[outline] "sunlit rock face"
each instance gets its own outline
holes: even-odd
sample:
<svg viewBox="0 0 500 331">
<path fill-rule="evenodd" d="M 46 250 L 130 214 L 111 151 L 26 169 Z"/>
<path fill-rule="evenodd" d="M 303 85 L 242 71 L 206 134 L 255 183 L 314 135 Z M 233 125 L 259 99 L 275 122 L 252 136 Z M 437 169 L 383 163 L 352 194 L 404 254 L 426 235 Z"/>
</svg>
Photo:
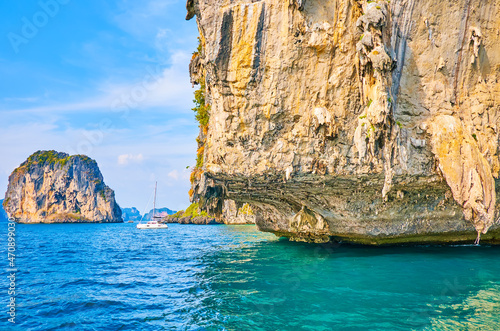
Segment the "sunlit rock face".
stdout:
<svg viewBox="0 0 500 331">
<path fill-rule="evenodd" d="M 296 1 L 188 0 L 188 18 L 196 17 L 203 48 L 190 67 L 193 83 L 205 78 L 210 117 L 204 150 L 204 169 L 194 179 L 192 196 L 212 212 L 222 214 L 225 200 L 235 201 L 237 209 L 247 203 L 251 206 L 259 229 L 297 240 L 313 242 L 338 241 L 372 244 L 473 242 L 480 233 L 482 242 L 500 243 L 500 226 L 498 222 L 498 125 L 500 97 L 500 0 L 472 1 L 395 0 L 389 1 L 321 0 Z"/>
<path fill-rule="evenodd" d="M 122 222 L 121 210 L 115 200 L 114 191 L 104 184 L 103 177 L 95 161 L 83 155 L 70 156 L 65 153 L 60 153 L 53 151 L 38 151 L 32 155 L 10 174 L 8 187 L 3 205 L 9 217 L 19 223 L 51 223 L 94 222 Z"/>
<path fill-rule="evenodd" d="M 256 218 L 255 214 L 249 204 L 245 204 L 238 208 L 236 203 L 234 200 L 226 199 L 223 206 L 222 219 L 225 224 L 235 225 L 250 224 L 255 224 Z"/>
</svg>

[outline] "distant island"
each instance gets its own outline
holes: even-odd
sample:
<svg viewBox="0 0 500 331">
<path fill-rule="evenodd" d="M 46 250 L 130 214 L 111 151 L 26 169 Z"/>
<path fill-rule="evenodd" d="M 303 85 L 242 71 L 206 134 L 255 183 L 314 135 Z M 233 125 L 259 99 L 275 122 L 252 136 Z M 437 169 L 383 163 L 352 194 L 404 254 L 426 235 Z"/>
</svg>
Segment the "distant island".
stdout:
<svg viewBox="0 0 500 331">
<path fill-rule="evenodd" d="M 151 209 L 148 213 L 144 215 L 143 219 L 142 216 L 139 210 L 135 207 L 130 207 L 132 208 L 122 208 L 122 212 L 123 222 L 127 222 L 131 221 L 136 222 L 140 221 L 142 218 L 142 221 L 147 221 L 151 220 L 153 213 L 153 209 Z M 165 207 L 166 208 L 157 208 L 156 211 L 156 215 L 162 217 L 164 217 L 177 213 L 177 211 L 175 211 Z"/>
<path fill-rule="evenodd" d="M 71 155 L 50 150 L 52 151 L 37 151 L 11 173 L 9 177 L 8 188 L 3 202 L 3 206 L 8 216 L 18 223 L 59 223 L 122 222 L 122 212 L 115 200 L 114 191 L 105 185 L 102 175 L 95 160 L 83 155 Z"/>
<path fill-rule="evenodd" d="M 142 216 L 141 216 L 140 212 L 137 208 L 133 207 L 129 208 L 123 208 L 121 209 L 122 213 L 122 217 L 124 222 L 132 221 L 135 222 L 140 220 Z"/>
<path fill-rule="evenodd" d="M 168 208 L 157 208 L 156 211 L 156 216 L 163 217 L 164 217 L 175 214 L 178 211 L 174 211 Z M 142 220 L 148 221 L 152 219 L 153 214 L 153 210 L 151 210 L 146 214 L 144 215 L 144 219 Z"/>
</svg>

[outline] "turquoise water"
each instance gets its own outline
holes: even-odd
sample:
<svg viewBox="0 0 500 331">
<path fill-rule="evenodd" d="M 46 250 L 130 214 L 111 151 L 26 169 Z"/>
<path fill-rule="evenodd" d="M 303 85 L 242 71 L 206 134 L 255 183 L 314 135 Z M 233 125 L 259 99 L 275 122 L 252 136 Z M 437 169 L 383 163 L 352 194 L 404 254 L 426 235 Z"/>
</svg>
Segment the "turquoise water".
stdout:
<svg viewBox="0 0 500 331">
<path fill-rule="evenodd" d="M 0 326 L 2 330 L 311 330 L 500 330 L 500 247 L 398 247 L 322 246 L 288 242 L 269 234 L 257 232 L 252 226 L 205 226 L 172 224 L 168 230 L 137 231 L 134 224 L 56 224 L 52 225 L 17 225 L 17 307 L 16 327 L 7 322 L 8 315 L 4 312 Z M 0 297 L 6 306 L 8 296 L 6 240 L 2 240 L 2 287 Z M 2 238 L 6 238 L 6 223 L 1 223 Z"/>
</svg>

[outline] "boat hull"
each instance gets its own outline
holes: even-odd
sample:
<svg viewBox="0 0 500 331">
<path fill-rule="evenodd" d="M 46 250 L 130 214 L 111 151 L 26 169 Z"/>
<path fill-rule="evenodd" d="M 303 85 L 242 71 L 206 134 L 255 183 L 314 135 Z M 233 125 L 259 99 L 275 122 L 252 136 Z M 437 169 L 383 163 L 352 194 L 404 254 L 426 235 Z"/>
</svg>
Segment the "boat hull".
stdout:
<svg viewBox="0 0 500 331">
<path fill-rule="evenodd" d="M 140 229 L 166 229 L 169 227 L 165 224 L 137 224 L 137 228 Z"/>
</svg>

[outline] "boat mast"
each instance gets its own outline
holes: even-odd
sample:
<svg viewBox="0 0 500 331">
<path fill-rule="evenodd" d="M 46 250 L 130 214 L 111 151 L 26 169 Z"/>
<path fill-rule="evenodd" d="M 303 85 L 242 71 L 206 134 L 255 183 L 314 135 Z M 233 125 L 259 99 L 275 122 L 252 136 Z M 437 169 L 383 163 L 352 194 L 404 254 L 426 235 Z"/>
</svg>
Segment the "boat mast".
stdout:
<svg viewBox="0 0 500 331">
<path fill-rule="evenodd" d="M 157 186 L 157 182 L 155 182 L 155 189 L 154 198 L 153 211 L 153 215 L 152 220 L 154 220 L 155 216 L 155 208 L 156 198 Z"/>
</svg>

